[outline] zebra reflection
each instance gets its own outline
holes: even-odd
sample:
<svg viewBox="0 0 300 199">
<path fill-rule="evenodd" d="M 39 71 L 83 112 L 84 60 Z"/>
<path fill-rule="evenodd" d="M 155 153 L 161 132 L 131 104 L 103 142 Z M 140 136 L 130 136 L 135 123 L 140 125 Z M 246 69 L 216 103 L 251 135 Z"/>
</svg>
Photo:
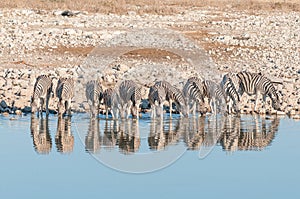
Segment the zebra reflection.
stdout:
<svg viewBox="0 0 300 199">
<path fill-rule="evenodd" d="M 220 142 L 223 148 L 223 150 L 232 152 L 238 150 L 263 150 L 272 143 L 278 130 L 279 125 L 280 121 L 279 118 L 275 117 L 267 119 L 263 116 L 260 120 L 258 116 L 254 116 L 253 120 L 240 122 L 240 126 L 233 128 L 228 128 L 223 132 L 227 132 L 222 135 L 222 138 Z"/>
<path fill-rule="evenodd" d="M 71 131 L 71 118 L 69 117 L 64 118 L 60 117 L 58 117 L 57 130 L 55 138 L 56 148 L 57 146 L 57 151 L 63 153 L 70 153 L 73 151 L 74 143 L 74 137 Z"/>
<path fill-rule="evenodd" d="M 101 144 L 101 140 L 100 129 L 99 118 L 94 119 L 92 118 L 91 117 L 90 121 L 87 134 L 85 138 L 85 147 L 86 151 L 92 153 L 96 153 L 100 150 Z"/>
<path fill-rule="evenodd" d="M 119 126 L 119 121 L 117 120 L 106 120 L 105 122 L 104 131 L 103 142 L 103 146 L 107 149 L 112 149 L 117 145 L 118 133 L 120 131 Z"/>
<path fill-rule="evenodd" d="M 138 120 L 134 119 L 132 120 L 121 120 L 121 122 L 119 128 L 119 140 L 118 138 L 119 143 L 118 143 L 120 151 L 125 154 L 128 154 L 136 152 L 139 150 L 140 144 L 139 124 Z"/>
<path fill-rule="evenodd" d="M 148 138 L 148 144 L 150 149 L 157 150 L 161 150 L 165 148 L 166 142 L 165 143 L 166 138 L 164 133 L 163 130 L 164 125 L 163 123 L 163 119 L 159 118 L 160 119 L 152 119 L 150 126 L 150 135 Z"/>
<path fill-rule="evenodd" d="M 155 150 L 163 150 L 165 147 L 178 143 L 180 139 L 180 127 L 179 129 L 180 120 L 177 120 L 177 121 L 175 125 L 173 124 L 176 120 L 172 120 L 172 118 L 167 119 L 169 120 L 164 120 L 161 118 L 156 118 L 151 120 L 150 127 L 150 134 L 148 138 L 148 144 L 150 149 Z"/>
<path fill-rule="evenodd" d="M 33 114 L 31 117 L 31 123 L 30 128 L 31 136 L 33 140 L 33 145 L 36 152 L 40 154 L 49 154 L 49 153 L 51 150 L 52 146 L 52 142 L 49 129 L 48 119 L 47 115 L 44 119 L 43 117 L 37 118 Z"/>
<path fill-rule="evenodd" d="M 190 118 L 186 118 L 180 119 L 180 127 L 181 125 L 183 139 L 188 150 L 199 150 L 204 140 L 205 128 L 205 117 L 192 117 Z"/>
</svg>

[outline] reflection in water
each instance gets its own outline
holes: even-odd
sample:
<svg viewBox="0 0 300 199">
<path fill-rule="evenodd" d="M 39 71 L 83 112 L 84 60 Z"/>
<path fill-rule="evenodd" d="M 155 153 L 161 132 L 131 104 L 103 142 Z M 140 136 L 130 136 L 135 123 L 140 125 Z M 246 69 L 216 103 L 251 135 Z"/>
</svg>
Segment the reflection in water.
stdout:
<svg viewBox="0 0 300 199">
<path fill-rule="evenodd" d="M 165 136 L 163 130 L 163 119 L 161 118 L 153 118 L 150 124 L 150 134 L 148 138 L 148 144 L 150 149 L 159 150 L 161 150 L 165 148 Z"/>
<path fill-rule="evenodd" d="M 139 123 L 138 120 L 134 119 L 130 120 L 122 120 L 120 124 L 119 139 L 117 140 L 119 140 L 118 144 L 121 152 L 125 154 L 129 154 L 135 152 L 137 152 L 140 146 L 140 142 L 139 125 L 138 127 Z"/>
<path fill-rule="evenodd" d="M 103 142 L 103 146 L 107 149 L 113 149 L 117 144 L 118 136 L 119 130 L 120 132 L 119 125 L 119 121 L 117 120 L 106 120 L 105 123 L 104 131 Z"/>
<path fill-rule="evenodd" d="M 232 152 L 238 150 L 262 150 L 271 144 L 271 143 L 275 137 L 276 132 L 277 133 L 280 121 L 279 118 L 275 117 L 268 119 L 264 117 L 259 120 L 259 116 L 254 116 L 253 120 L 249 121 L 240 121 L 240 118 L 230 118 L 234 120 L 226 123 L 231 125 L 227 125 L 225 129 L 220 142 L 223 148 L 223 150 Z"/>
<path fill-rule="evenodd" d="M 150 133 L 148 137 L 148 144 L 150 149 L 153 150 L 161 150 L 165 148 L 166 146 L 175 144 L 179 142 L 180 140 L 180 133 L 179 128 L 180 120 L 175 120 L 176 124 L 174 127 L 173 122 L 175 121 L 171 119 L 173 118 L 169 118 L 168 120 L 163 120 L 163 118 L 154 118 L 151 120 L 150 127 Z"/>
<path fill-rule="evenodd" d="M 139 129 L 139 122 L 144 122 L 146 125 L 148 121 L 131 119 L 115 120 L 90 119 L 86 135 L 85 133 L 85 148 L 87 152 L 94 153 L 99 152 L 101 148 L 108 150 L 118 150 L 124 154 L 130 154 L 138 152 L 145 152 L 142 150 L 166 150 L 166 147 L 170 147 L 184 144 L 188 150 L 199 150 L 200 157 L 205 157 L 218 142 L 225 151 L 232 152 L 240 150 L 262 150 L 269 146 L 275 137 L 279 127 L 280 122 L 279 118 L 275 117 L 245 116 L 241 117 L 237 116 L 230 116 L 212 115 L 207 117 L 197 117 L 172 119 L 168 118 L 163 119 L 159 118 L 152 119 L 149 123 L 148 134 L 148 139 L 142 139 L 149 147 L 141 147 L 141 141 Z M 49 128 L 49 122 L 48 117 L 36 118 L 33 114 L 31 120 L 30 131 L 35 151 L 40 154 L 47 154 L 51 151 L 52 145 L 52 141 Z M 74 145 L 74 136 L 71 131 L 71 121 L 70 117 L 64 118 L 59 117 L 57 123 L 57 129 L 55 137 L 55 141 L 58 152 L 65 153 L 72 153 Z"/>
<path fill-rule="evenodd" d="M 181 125 L 179 126 L 182 126 L 183 139 L 189 151 L 190 150 L 199 150 L 201 145 L 202 144 L 204 140 L 205 128 L 205 117 L 193 117 L 191 118 L 185 118 L 181 120 Z"/>
<path fill-rule="evenodd" d="M 73 151 L 74 141 L 74 137 L 71 131 L 71 119 L 70 117 L 62 118 L 64 117 L 60 117 L 58 118 L 57 127 L 57 132 L 55 137 L 55 141 L 57 149 L 58 152 L 65 153 L 70 153 Z"/>
<path fill-rule="evenodd" d="M 31 120 L 30 130 L 33 141 L 33 145 L 36 152 L 40 154 L 48 154 L 51 150 L 52 146 L 52 142 L 49 129 L 48 120 L 48 119 L 47 115 L 45 119 L 44 117 L 36 118 L 32 113 Z"/>
<path fill-rule="evenodd" d="M 85 138 L 85 145 L 86 151 L 90 152 L 91 153 L 95 153 L 99 151 L 100 150 L 101 140 L 100 129 L 99 118 L 91 118 L 90 121 L 87 134 Z"/>
</svg>

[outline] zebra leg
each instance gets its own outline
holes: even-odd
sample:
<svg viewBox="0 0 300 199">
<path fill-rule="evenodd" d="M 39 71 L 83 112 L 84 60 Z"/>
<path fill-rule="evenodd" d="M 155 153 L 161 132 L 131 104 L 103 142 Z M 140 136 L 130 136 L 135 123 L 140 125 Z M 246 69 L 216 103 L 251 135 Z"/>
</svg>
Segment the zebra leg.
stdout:
<svg viewBox="0 0 300 199">
<path fill-rule="evenodd" d="M 266 112 L 266 96 L 267 95 L 263 94 L 262 98 L 263 100 L 262 105 L 263 109 L 262 107 L 262 113 L 265 114 Z"/>
<path fill-rule="evenodd" d="M 151 106 L 151 110 L 152 108 L 151 113 L 151 118 L 155 118 L 156 114 L 156 105 L 154 104 L 152 105 Z"/>
<path fill-rule="evenodd" d="M 158 108 L 159 108 L 160 113 L 159 114 L 160 117 L 163 118 L 163 103 L 161 103 Z"/>
<path fill-rule="evenodd" d="M 43 113 L 42 113 L 44 105 L 44 100 L 42 97 L 40 100 L 39 110 L 38 110 L 41 115 L 42 117 L 43 115 Z"/>
<path fill-rule="evenodd" d="M 45 103 L 46 108 L 45 106 L 46 112 L 47 117 L 49 114 L 49 110 L 48 105 L 49 107 L 49 103 L 50 93 L 49 96 L 47 94 L 46 99 L 46 105 Z"/>
<path fill-rule="evenodd" d="M 67 102 L 67 107 L 68 115 L 70 118 L 71 114 L 71 100 L 70 98 Z"/>
<path fill-rule="evenodd" d="M 172 100 L 169 100 L 169 113 L 171 119 L 172 117 Z"/>
<path fill-rule="evenodd" d="M 255 102 L 254 111 L 257 112 L 258 110 L 257 111 L 257 106 L 259 99 L 260 92 L 258 91 L 257 90 Z"/>
<path fill-rule="evenodd" d="M 105 104 L 106 115 L 106 119 L 108 119 L 108 108 Z"/>
</svg>

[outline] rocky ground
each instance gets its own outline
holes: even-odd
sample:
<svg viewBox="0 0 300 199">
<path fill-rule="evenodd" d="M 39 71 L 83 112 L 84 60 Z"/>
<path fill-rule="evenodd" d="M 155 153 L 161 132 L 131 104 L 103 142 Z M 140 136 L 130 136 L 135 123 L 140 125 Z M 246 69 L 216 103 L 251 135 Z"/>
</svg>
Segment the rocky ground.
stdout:
<svg viewBox="0 0 300 199">
<path fill-rule="evenodd" d="M 299 54 L 300 34 L 300 12 L 250 11 L 235 11 L 229 8 L 220 10 L 215 8 L 197 9 L 190 9 L 178 14 L 168 15 L 140 14 L 130 11 L 125 15 L 105 14 L 71 11 L 71 16 L 63 16 L 65 12 L 61 10 L 50 11 L 29 9 L 0 9 L 0 94 L 1 98 L 0 111 L 29 110 L 30 98 L 36 77 L 41 74 L 51 74 L 56 77 L 63 76 L 71 76 L 75 79 L 89 79 L 97 74 L 103 78 L 104 84 L 108 87 L 123 79 L 134 79 L 143 85 L 149 85 L 156 80 L 165 79 L 180 88 L 187 78 L 194 75 L 200 75 L 204 78 L 219 81 L 224 73 L 245 70 L 252 72 L 260 72 L 275 81 L 283 84 L 275 84 L 282 99 L 282 108 L 284 112 L 296 118 L 300 118 L 300 58 Z M 74 107 L 74 111 L 83 111 L 87 109 L 87 105 L 77 92 Z M 250 111 L 253 103 L 247 103 L 252 99 L 245 98 L 241 108 L 246 112 Z M 55 110 L 57 101 L 54 97 L 49 106 Z M 142 33 L 134 31 L 141 29 L 147 30 Z M 76 90 L 82 90 L 79 84 Z M 135 32 L 129 36 L 128 32 Z M 90 67 L 94 70 L 85 70 Z"/>
</svg>

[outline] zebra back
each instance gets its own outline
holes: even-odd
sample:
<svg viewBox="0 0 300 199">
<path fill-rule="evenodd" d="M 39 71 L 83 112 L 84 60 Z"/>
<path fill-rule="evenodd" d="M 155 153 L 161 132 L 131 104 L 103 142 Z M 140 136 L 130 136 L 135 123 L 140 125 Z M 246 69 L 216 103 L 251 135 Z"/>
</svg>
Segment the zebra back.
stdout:
<svg viewBox="0 0 300 199">
<path fill-rule="evenodd" d="M 35 99 L 40 98 L 44 98 L 49 97 L 52 91 L 52 78 L 47 75 L 42 75 L 38 76 L 34 85 L 34 89 L 32 98 Z"/>
<path fill-rule="evenodd" d="M 203 94 L 203 88 L 202 79 L 201 79 L 197 77 L 193 77 L 189 78 L 183 88 L 183 94 L 186 99 L 193 100 L 201 100 L 202 102 L 204 101 Z"/>
<path fill-rule="evenodd" d="M 148 96 L 149 102 L 152 106 L 153 103 L 154 105 L 157 100 L 158 104 L 163 104 L 166 99 L 166 95 L 165 90 L 163 87 L 157 85 L 153 85 L 152 87 L 151 85 Z"/>
<path fill-rule="evenodd" d="M 93 104 L 98 105 L 100 104 L 101 100 L 103 97 L 103 91 L 102 86 L 100 80 L 91 80 L 87 82 L 86 89 L 86 97 L 89 102 Z"/>
<path fill-rule="evenodd" d="M 122 104 L 128 103 L 130 100 L 135 105 L 138 100 L 141 100 L 141 89 L 136 83 L 131 80 L 126 80 L 122 82 L 119 87 L 119 93 L 121 101 Z"/>
<path fill-rule="evenodd" d="M 63 77 L 59 78 L 56 91 L 56 94 L 60 101 L 63 100 L 70 100 L 74 95 L 74 82 L 73 78 L 61 78 Z"/>
<path fill-rule="evenodd" d="M 230 97 L 234 102 L 235 103 L 239 102 L 240 100 L 240 98 L 234 83 L 233 82 L 232 77 L 231 79 L 231 74 L 228 74 L 224 75 L 222 80 L 221 82 L 221 86 L 225 95 L 226 96 Z"/>
<path fill-rule="evenodd" d="M 112 103 L 112 101 L 113 89 L 111 88 L 109 88 L 105 90 L 103 94 L 103 100 L 104 104 L 108 107 L 111 107 Z"/>
</svg>

